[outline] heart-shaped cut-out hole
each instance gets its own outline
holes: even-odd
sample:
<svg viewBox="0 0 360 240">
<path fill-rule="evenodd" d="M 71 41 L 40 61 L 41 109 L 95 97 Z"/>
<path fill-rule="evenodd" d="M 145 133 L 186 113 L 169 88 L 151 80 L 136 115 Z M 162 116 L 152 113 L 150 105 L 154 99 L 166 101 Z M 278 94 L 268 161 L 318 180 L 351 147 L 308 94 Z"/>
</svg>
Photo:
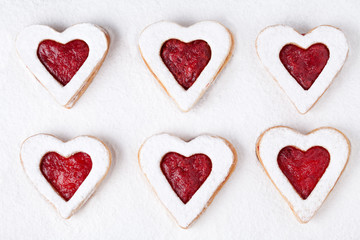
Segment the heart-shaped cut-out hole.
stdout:
<svg viewBox="0 0 360 240">
<path fill-rule="evenodd" d="M 86 60 L 89 54 L 89 48 L 86 42 L 82 40 L 77 39 L 64 44 L 51 40 L 45 40 L 40 43 L 38 47 L 37 54 L 40 61 L 54 78 L 63 86 L 67 85 Z"/>
<path fill-rule="evenodd" d="M 188 202 L 205 181 L 209 175 L 212 169 L 212 163 L 209 157 L 204 154 L 195 154 L 189 157 L 184 157 L 183 155 L 173 152 L 168 152 L 163 158 L 160 164 L 161 169 L 166 178 L 177 195 L 185 205 Z"/>
<path fill-rule="evenodd" d="M 87 154 L 83 152 L 79 152 L 74 154 L 69 157 L 64 157 L 55 152 L 47 152 L 43 157 L 40 164 L 40 169 L 43 175 L 46 179 L 65 201 L 69 201 L 86 178 L 90 172 L 92 168 L 92 162 L 91 157 Z"/>
<path fill-rule="evenodd" d="M 211 49 L 207 42 L 203 40 L 197 40 L 187 43 L 181 41 L 176 39 L 168 39 L 162 46 L 160 53 L 160 55 L 164 63 L 179 84 L 186 90 L 187 90 L 192 86 L 199 76 L 210 60 L 211 56 Z"/>
<path fill-rule="evenodd" d="M 306 151 L 303 151 L 293 146 L 285 146 L 279 153 L 277 159 L 278 164 L 281 170 L 287 178 L 296 191 L 301 197 L 302 199 L 306 200 L 317 184 L 327 168 L 329 164 L 330 160 L 330 155 L 328 151 L 324 148 L 320 146 L 316 146 L 312 147 Z"/>
<path fill-rule="evenodd" d="M 301 86 L 304 90 L 308 90 L 313 84 L 320 74 L 326 65 L 330 55 L 328 48 L 323 43 L 319 43 L 311 45 L 308 49 L 301 48 L 293 44 L 288 44 L 283 47 L 280 52 L 279 56 L 282 63 L 287 70 L 290 74 Z"/>
</svg>

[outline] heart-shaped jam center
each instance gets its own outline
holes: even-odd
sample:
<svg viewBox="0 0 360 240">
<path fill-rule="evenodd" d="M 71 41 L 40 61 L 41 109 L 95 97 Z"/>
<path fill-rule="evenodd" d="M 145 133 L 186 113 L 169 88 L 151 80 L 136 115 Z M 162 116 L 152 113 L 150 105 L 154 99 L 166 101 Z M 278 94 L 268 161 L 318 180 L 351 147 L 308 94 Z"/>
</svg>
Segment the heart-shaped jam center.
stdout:
<svg viewBox="0 0 360 240">
<path fill-rule="evenodd" d="M 203 40 L 197 40 L 187 43 L 181 41 L 176 39 L 170 39 L 163 43 L 160 53 L 160 55 L 164 63 L 179 84 L 186 90 L 187 90 L 192 86 L 199 76 L 210 60 L 211 56 L 211 49 L 207 42 Z"/>
<path fill-rule="evenodd" d="M 282 63 L 287 70 L 291 75 L 301 86 L 304 90 L 308 90 L 311 87 L 322 71 L 327 63 L 330 54 L 328 49 L 325 44 L 319 43 L 311 45 L 308 49 L 303 49 L 293 44 L 289 44 L 284 46 L 281 50 L 279 56 Z"/>
<path fill-rule="evenodd" d="M 281 170 L 287 178 L 301 198 L 305 200 L 311 193 L 328 167 L 330 160 L 330 155 L 328 151 L 324 148 L 320 146 L 316 146 L 312 147 L 306 151 L 303 151 L 293 146 L 285 146 L 279 153 L 277 159 L 278 164 Z"/>
<path fill-rule="evenodd" d="M 55 152 L 47 152 L 43 157 L 40 164 L 40 169 L 43 175 L 46 179 L 65 201 L 69 201 L 86 178 L 90 172 L 92 168 L 92 161 L 89 155 L 83 152 L 79 152 L 74 154 L 69 157 L 64 157 Z"/>
<path fill-rule="evenodd" d="M 37 52 L 38 57 L 40 61 L 54 78 L 63 86 L 67 85 L 86 60 L 89 54 L 89 48 L 86 42 L 82 40 L 74 40 L 64 44 L 51 40 L 44 40 L 39 44 Z"/>
<path fill-rule="evenodd" d="M 189 157 L 184 156 L 174 152 L 168 152 L 163 158 L 160 165 L 162 171 L 171 186 L 174 191 L 184 204 L 186 204 L 205 181 L 209 175 L 212 169 L 212 163 L 209 157 L 204 154 L 195 154 Z"/>
</svg>

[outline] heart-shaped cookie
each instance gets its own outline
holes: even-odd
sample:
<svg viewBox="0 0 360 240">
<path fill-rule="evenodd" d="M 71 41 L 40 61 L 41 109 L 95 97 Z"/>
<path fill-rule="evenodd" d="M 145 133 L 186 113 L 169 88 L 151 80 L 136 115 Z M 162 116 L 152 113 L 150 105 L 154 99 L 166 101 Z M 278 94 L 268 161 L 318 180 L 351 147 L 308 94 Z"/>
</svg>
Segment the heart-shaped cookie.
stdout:
<svg viewBox="0 0 360 240">
<path fill-rule="evenodd" d="M 326 127 L 320 128 L 304 135 L 290 128 L 280 126 L 267 129 L 259 138 L 256 145 L 257 155 L 267 174 L 280 193 L 288 203 L 298 220 L 303 223 L 308 222 L 319 208 L 330 192 L 333 188 L 344 169 L 347 163 L 350 152 L 350 143 L 344 134 L 334 128 Z"/>
<path fill-rule="evenodd" d="M 110 39 L 105 30 L 95 25 L 87 23 L 78 24 L 68 28 L 63 32 L 58 32 L 48 26 L 40 25 L 33 25 L 26 28 L 18 35 L 16 42 L 16 46 L 18 54 L 26 66 L 35 77 L 55 98 L 60 104 L 67 108 L 71 108 L 81 96 L 87 88 L 101 66 L 107 53 Z"/>
<path fill-rule="evenodd" d="M 256 47 L 258 55 L 262 63 L 285 92 L 298 110 L 299 112 L 303 114 L 310 110 L 317 100 L 321 97 L 337 74 L 341 69 L 347 57 L 348 51 L 348 46 L 347 41 L 343 33 L 337 28 L 330 26 L 320 26 L 315 28 L 306 34 L 301 34 L 290 27 L 282 25 L 276 25 L 265 28 L 258 36 L 256 42 Z"/>
<path fill-rule="evenodd" d="M 138 154 L 139 164 L 143 172 L 155 191 L 159 199 L 175 219 L 179 226 L 186 229 L 210 204 L 216 194 L 229 177 L 236 165 L 237 157 L 235 150 L 229 142 L 222 138 L 205 135 L 200 136 L 188 142 L 186 142 L 174 136 L 166 134 L 160 134 L 149 138 L 141 147 Z"/>
<path fill-rule="evenodd" d="M 68 218 L 75 213 L 76 210 L 80 208 L 93 193 L 98 185 L 106 175 L 111 163 L 111 154 L 107 147 L 99 140 L 90 136 L 79 136 L 67 142 L 62 141 L 53 136 L 46 134 L 38 134 L 25 140 L 21 148 L 20 157 L 22 165 L 27 175 L 40 193 L 53 204 L 63 218 Z"/>
<path fill-rule="evenodd" d="M 197 23 L 189 27 L 183 27 L 175 23 L 163 21 L 148 26 L 141 34 L 139 41 L 139 46 L 142 57 L 147 66 L 155 77 L 171 98 L 173 98 L 181 110 L 188 111 L 204 93 L 230 58 L 233 46 L 233 41 L 232 36 L 228 29 L 216 22 L 212 21 L 205 21 Z"/>
</svg>

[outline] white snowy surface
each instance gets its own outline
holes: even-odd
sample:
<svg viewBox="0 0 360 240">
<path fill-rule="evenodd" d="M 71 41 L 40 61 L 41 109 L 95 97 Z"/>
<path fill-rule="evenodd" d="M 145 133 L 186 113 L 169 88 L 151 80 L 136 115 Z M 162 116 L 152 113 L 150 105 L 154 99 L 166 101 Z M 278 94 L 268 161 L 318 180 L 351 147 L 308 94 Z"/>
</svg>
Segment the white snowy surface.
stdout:
<svg viewBox="0 0 360 240">
<path fill-rule="evenodd" d="M 294 1 L 223 0 L 215 1 L 148 1 L 67 0 L 57 1 L 33 0 L 24 1 L 0 0 L 0 163 L 0 239 L 212 239 L 360 239 L 360 233 L 360 160 L 360 56 L 360 1 L 350 1 Z M 189 229 L 184 230 L 177 226 L 155 195 L 139 168 L 137 158 L 137 151 L 146 138 L 161 132 L 167 132 L 189 140 L 203 133 L 222 136 L 230 141 L 239 153 L 239 160 L 235 171 L 215 198 L 212 204 Z M 332 192 L 312 220 L 306 224 L 300 224 L 266 175 L 255 155 L 256 138 L 267 128 L 276 125 L 287 125 L 304 133 L 321 126 L 332 126 L 344 132 L 352 143 L 352 150 L 348 165 Z M 161 20 L 169 20 L 185 25 L 190 25 L 203 20 L 215 20 L 225 25 L 234 35 L 235 45 L 233 56 L 213 84 L 193 109 L 187 113 L 181 112 L 150 73 L 141 58 L 138 48 L 138 38 L 141 31 L 150 24 Z M 342 70 L 319 102 L 305 115 L 299 114 L 283 92 L 261 64 L 255 52 L 255 38 L 267 25 L 286 24 L 304 33 L 319 25 L 327 24 L 339 27 L 345 34 L 349 43 L 349 55 Z M 15 45 L 16 34 L 30 24 L 46 24 L 60 31 L 75 23 L 89 22 L 102 26 L 110 33 L 111 41 L 109 52 L 102 67 L 86 92 L 71 110 L 65 109 L 56 103 L 51 96 L 22 65 L 16 54 Z M 113 163 L 108 175 L 90 200 L 69 220 L 62 219 L 48 202 L 44 200 L 27 178 L 20 164 L 19 153 L 22 141 L 35 133 L 50 133 L 67 140 L 79 135 L 93 135 L 104 141 L 112 149 Z"/>
</svg>

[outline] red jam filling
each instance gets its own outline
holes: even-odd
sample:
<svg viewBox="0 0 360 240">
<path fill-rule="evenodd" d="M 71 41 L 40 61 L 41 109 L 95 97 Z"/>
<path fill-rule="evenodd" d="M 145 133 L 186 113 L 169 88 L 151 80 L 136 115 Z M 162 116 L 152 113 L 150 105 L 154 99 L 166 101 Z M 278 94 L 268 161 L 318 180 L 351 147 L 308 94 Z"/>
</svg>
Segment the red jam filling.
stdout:
<svg viewBox="0 0 360 240">
<path fill-rule="evenodd" d="M 74 154 L 67 158 L 62 156 L 55 152 L 49 152 L 43 156 L 40 165 L 40 169 L 43 175 L 46 179 L 65 201 L 70 200 L 75 193 L 88 175 L 92 168 L 92 161 L 89 155 L 83 152 L 79 152 Z"/>
<path fill-rule="evenodd" d="M 212 169 L 212 163 L 209 157 L 203 154 L 195 154 L 189 157 L 184 157 L 184 156 L 174 152 L 168 152 L 163 158 L 160 164 L 161 169 L 166 178 L 174 191 L 184 204 L 186 204 L 205 181 L 209 175 Z"/>
<path fill-rule="evenodd" d="M 40 61 L 54 78 L 62 85 L 64 86 L 69 83 L 72 78 L 80 68 L 83 64 L 87 58 L 89 54 L 89 48 L 86 42 L 82 40 L 74 40 L 69 42 L 65 44 L 62 44 L 52 40 L 44 40 L 38 45 L 37 55 Z"/>
<path fill-rule="evenodd" d="M 303 49 L 293 44 L 289 44 L 284 46 L 280 52 L 279 56 L 282 63 L 287 70 L 291 75 L 301 86 L 304 90 L 308 90 L 310 88 L 322 71 L 327 63 L 330 54 L 328 49 L 325 44 L 317 43 L 312 45 L 308 49 Z"/>
<path fill-rule="evenodd" d="M 181 41 L 176 39 L 168 39 L 162 46 L 160 53 L 160 55 L 164 63 L 179 84 L 187 91 L 194 83 L 210 60 L 211 56 L 211 51 L 210 47 L 207 42 L 201 40 L 197 40 L 187 43 Z"/>
<path fill-rule="evenodd" d="M 316 146 L 312 147 L 306 151 L 303 151 L 293 146 L 285 146 L 279 153 L 277 159 L 278 164 L 281 170 L 287 178 L 301 198 L 305 200 L 311 193 L 328 167 L 330 160 L 330 155 L 328 151 L 324 148 L 320 146 Z"/>
</svg>

